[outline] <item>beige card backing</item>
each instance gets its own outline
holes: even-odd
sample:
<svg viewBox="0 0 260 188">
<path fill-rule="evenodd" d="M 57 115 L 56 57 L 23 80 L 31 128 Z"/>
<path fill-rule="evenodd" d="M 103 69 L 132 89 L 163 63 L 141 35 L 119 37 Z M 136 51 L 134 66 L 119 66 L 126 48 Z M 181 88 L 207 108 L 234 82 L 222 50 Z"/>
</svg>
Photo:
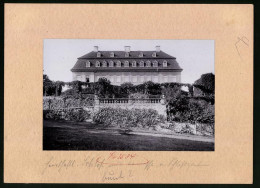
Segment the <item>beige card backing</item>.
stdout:
<svg viewBox="0 0 260 188">
<path fill-rule="evenodd" d="M 4 110 L 4 182 L 9 183 L 252 183 L 253 179 L 253 5 L 118 5 L 64 4 L 5 4 L 5 31 Z M 215 152 L 182 152 L 172 151 L 144 152 L 140 151 L 122 152 L 116 151 L 118 155 L 123 154 L 138 155 L 138 162 L 149 161 L 149 165 L 111 165 L 92 163 L 90 159 L 96 160 L 110 156 L 111 151 L 43 151 L 42 146 L 43 123 L 42 110 L 43 40 L 52 38 L 72 39 L 208 39 L 215 40 L 216 109 L 215 110 Z M 117 178 L 112 180 L 104 178 L 110 175 Z M 172 163 L 177 160 L 178 164 Z"/>
</svg>

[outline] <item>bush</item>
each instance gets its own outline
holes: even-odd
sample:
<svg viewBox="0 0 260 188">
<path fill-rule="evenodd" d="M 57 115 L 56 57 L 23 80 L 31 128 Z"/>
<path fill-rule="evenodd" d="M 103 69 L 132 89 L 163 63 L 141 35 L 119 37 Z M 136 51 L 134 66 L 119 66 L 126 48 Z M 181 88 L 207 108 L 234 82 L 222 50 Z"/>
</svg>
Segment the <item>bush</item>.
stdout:
<svg viewBox="0 0 260 188">
<path fill-rule="evenodd" d="M 43 113 L 43 117 L 44 119 L 61 120 L 67 120 L 79 122 L 85 121 L 91 117 L 91 113 L 85 110 L 81 109 L 67 109 L 65 110 L 53 109 L 51 110 L 44 110 Z"/>
<path fill-rule="evenodd" d="M 43 108 L 44 110 L 51 109 L 58 109 L 65 108 L 80 107 L 93 106 L 94 104 L 94 95 L 85 95 L 85 96 L 81 98 L 82 97 L 77 98 L 72 96 L 68 97 L 69 96 L 57 97 L 44 97 L 43 100 Z"/>
<path fill-rule="evenodd" d="M 133 93 L 129 95 L 129 98 L 132 99 L 145 99 L 150 97 L 146 94 L 141 93 L 137 92 L 138 93 Z"/>
<path fill-rule="evenodd" d="M 139 126 L 144 127 L 152 127 L 158 124 L 158 123 L 162 123 L 165 122 L 165 118 L 161 115 L 159 115 L 157 111 L 152 109 L 132 109 L 110 108 L 102 108 L 94 114 L 93 119 L 94 122 L 98 123 L 103 124 L 106 126 L 130 127 L 135 127 Z"/>
</svg>

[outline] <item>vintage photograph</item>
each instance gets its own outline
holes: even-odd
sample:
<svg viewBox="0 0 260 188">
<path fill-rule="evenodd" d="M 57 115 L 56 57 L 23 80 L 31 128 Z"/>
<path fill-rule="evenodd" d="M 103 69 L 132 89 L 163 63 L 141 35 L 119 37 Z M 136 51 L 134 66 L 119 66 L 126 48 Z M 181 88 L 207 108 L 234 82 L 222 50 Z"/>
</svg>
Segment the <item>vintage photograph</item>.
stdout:
<svg viewBox="0 0 260 188">
<path fill-rule="evenodd" d="M 127 40 L 81 39 L 45 39 L 43 54 L 43 150 L 101 150 L 136 151 L 214 151 L 215 141 L 215 87 L 214 52 L 214 40 Z"/>
</svg>

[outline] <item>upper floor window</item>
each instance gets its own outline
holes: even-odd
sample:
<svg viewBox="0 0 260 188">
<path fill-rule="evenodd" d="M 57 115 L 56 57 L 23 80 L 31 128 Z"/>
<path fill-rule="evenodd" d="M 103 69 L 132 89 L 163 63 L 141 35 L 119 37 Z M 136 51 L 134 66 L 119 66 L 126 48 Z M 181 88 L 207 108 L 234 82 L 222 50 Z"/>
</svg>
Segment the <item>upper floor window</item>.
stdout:
<svg viewBox="0 0 260 188">
<path fill-rule="evenodd" d="M 90 61 L 87 61 L 86 63 L 86 67 L 90 67 Z"/>
<path fill-rule="evenodd" d="M 140 61 L 140 67 L 144 67 L 144 61 Z"/>
<path fill-rule="evenodd" d="M 163 67 L 167 67 L 167 61 L 165 59 L 163 62 Z"/>
<path fill-rule="evenodd" d="M 150 61 L 146 61 L 146 67 L 151 67 L 151 62 Z"/>
<path fill-rule="evenodd" d="M 129 61 L 125 61 L 124 66 L 125 67 L 129 67 Z"/>
<path fill-rule="evenodd" d="M 121 67 L 121 61 L 117 61 L 117 67 Z"/>
<path fill-rule="evenodd" d="M 112 61 L 109 62 L 109 67 L 113 67 L 114 66 L 114 62 Z"/>
<path fill-rule="evenodd" d="M 114 57 L 114 52 L 110 52 L 110 57 Z"/>
<path fill-rule="evenodd" d="M 101 52 L 97 52 L 97 57 L 101 57 Z"/>
<path fill-rule="evenodd" d="M 155 51 L 154 53 L 153 51 L 152 56 L 152 57 L 156 57 L 157 56 Z"/>
<path fill-rule="evenodd" d="M 98 61 L 96 61 L 96 67 L 100 67 L 100 62 Z"/>
<path fill-rule="evenodd" d="M 104 61 L 103 60 L 102 67 L 107 67 L 107 63 L 108 62 Z"/>
<path fill-rule="evenodd" d="M 139 55 L 139 57 L 143 57 L 143 52 L 140 52 Z"/>
<path fill-rule="evenodd" d="M 129 52 L 126 52 L 125 55 L 125 57 L 129 57 Z"/>
<path fill-rule="evenodd" d="M 153 67 L 158 67 L 158 62 L 157 61 L 153 61 Z"/>
<path fill-rule="evenodd" d="M 136 61 L 133 61 L 132 63 L 132 67 L 136 67 Z"/>
</svg>

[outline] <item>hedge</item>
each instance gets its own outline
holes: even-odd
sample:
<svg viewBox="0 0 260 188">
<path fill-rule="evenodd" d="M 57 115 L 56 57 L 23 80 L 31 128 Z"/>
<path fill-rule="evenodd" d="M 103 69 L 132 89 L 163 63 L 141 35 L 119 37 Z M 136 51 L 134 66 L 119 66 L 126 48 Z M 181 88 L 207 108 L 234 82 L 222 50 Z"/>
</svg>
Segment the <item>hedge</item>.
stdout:
<svg viewBox="0 0 260 188">
<path fill-rule="evenodd" d="M 159 115 L 157 111 L 152 109 L 127 109 L 115 108 L 111 108 L 107 107 L 109 108 L 103 108 L 96 112 L 93 117 L 93 121 L 100 124 L 104 124 L 106 126 L 130 127 L 153 127 L 157 125 L 159 123 L 163 123 L 167 120 L 166 119 L 163 115 Z"/>
<path fill-rule="evenodd" d="M 43 113 L 43 117 L 44 119 L 61 120 L 66 120 L 78 122 L 82 122 L 87 120 L 90 119 L 91 115 L 92 114 L 88 111 L 81 109 L 62 109 L 64 110 L 57 109 L 54 109 L 50 110 L 44 110 Z"/>
</svg>

